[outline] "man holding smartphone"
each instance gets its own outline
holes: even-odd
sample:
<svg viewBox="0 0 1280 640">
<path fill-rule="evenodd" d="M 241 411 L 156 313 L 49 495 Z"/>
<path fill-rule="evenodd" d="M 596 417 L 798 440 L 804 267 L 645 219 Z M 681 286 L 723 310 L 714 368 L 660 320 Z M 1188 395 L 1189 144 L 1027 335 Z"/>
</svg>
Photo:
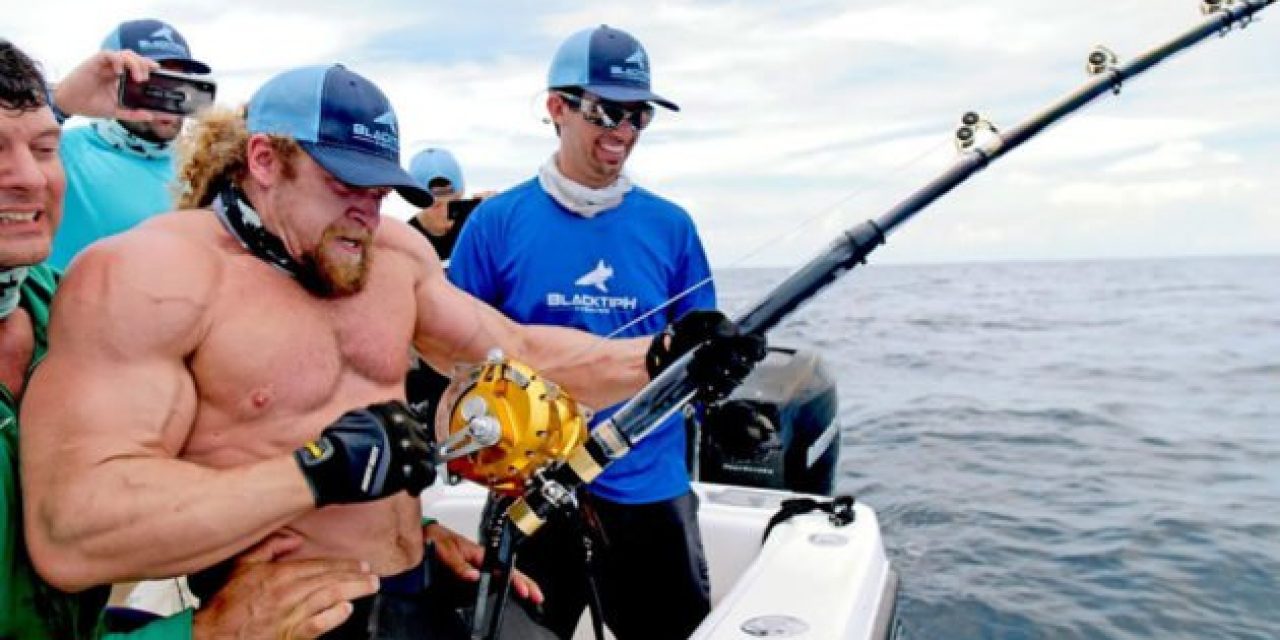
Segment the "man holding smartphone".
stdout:
<svg viewBox="0 0 1280 640">
<path fill-rule="evenodd" d="M 173 146 L 184 124 L 184 116 L 158 112 L 148 121 L 117 119 L 94 119 L 85 127 L 68 129 L 63 135 L 61 150 L 67 177 L 66 199 L 63 225 L 55 238 L 49 264 L 61 270 L 85 247 L 101 238 L 126 231 L 149 217 L 172 209 L 171 183 L 174 177 Z M 159 63 L 161 69 L 189 74 L 209 74 L 210 66 L 193 58 L 185 38 L 170 25 L 155 19 L 124 21 L 108 35 L 100 48 L 105 51 L 131 51 Z"/>
<path fill-rule="evenodd" d="M 409 225 L 424 235 L 435 249 L 444 267 L 448 269 L 453 248 L 464 224 L 471 211 L 487 193 L 470 199 L 464 199 L 465 185 L 462 170 L 452 153 L 442 148 L 428 148 L 415 155 L 409 164 L 409 172 L 412 177 L 430 190 L 435 200 L 432 206 L 423 208 L 409 221 Z"/>
</svg>

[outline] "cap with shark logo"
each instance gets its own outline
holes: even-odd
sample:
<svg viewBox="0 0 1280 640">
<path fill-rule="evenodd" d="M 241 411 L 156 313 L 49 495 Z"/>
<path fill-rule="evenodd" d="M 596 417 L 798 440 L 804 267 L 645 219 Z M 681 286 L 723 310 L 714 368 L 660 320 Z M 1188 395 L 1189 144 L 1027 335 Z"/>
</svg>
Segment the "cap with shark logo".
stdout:
<svg viewBox="0 0 1280 640">
<path fill-rule="evenodd" d="M 176 29 L 164 22 L 153 19 L 143 19 L 123 22 L 104 39 L 101 49 L 109 51 L 131 50 L 143 56 L 160 62 L 171 61 L 178 63 L 185 73 L 210 74 L 210 66 L 192 58 L 186 40 Z"/>
<path fill-rule="evenodd" d="M 624 31 L 602 25 L 575 33 L 559 47 L 552 62 L 548 76 L 548 89 L 581 88 L 608 100 L 620 102 L 653 102 L 674 111 L 680 110 L 677 105 L 651 91 L 650 64 L 647 53 L 639 41 Z"/>
<path fill-rule="evenodd" d="M 359 187 L 391 187 L 414 206 L 429 207 L 433 201 L 430 193 L 401 167 L 398 122 L 392 106 L 382 91 L 370 81 L 338 64 L 326 66 L 309 66 L 286 71 L 272 78 L 253 95 L 247 109 L 247 126 L 250 133 L 263 133 L 291 137 L 322 167 L 341 181 Z"/>
</svg>

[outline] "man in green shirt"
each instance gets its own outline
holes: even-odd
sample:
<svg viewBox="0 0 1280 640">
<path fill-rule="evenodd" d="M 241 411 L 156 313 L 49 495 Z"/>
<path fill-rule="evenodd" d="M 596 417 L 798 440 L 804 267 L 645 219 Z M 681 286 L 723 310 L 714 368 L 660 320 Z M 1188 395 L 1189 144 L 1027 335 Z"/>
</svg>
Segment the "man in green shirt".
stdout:
<svg viewBox="0 0 1280 640">
<path fill-rule="evenodd" d="M 45 356 L 50 304 L 59 274 L 42 263 L 49 254 L 51 240 L 61 217 L 66 178 L 58 155 L 60 132 L 41 73 L 28 56 L 6 41 L 0 39 L 0 639 L 93 638 L 105 635 L 102 611 L 107 599 L 107 586 L 67 595 L 46 583 L 33 568 L 24 546 L 18 456 L 18 405 L 32 370 Z M 268 541 L 249 553 L 234 570 L 227 586 L 197 612 L 187 611 L 152 622 L 132 632 L 106 635 L 115 638 L 314 638 L 343 622 L 351 614 L 350 600 L 375 592 L 378 579 L 360 562 L 322 560 L 271 562 L 289 551 L 288 542 Z M 117 109 L 114 96 L 117 76 L 126 72 L 141 82 L 156 64 L 130 52 L 101 52 L 73 71 L 53 95 L 61 108 L 83 115 L 148 119 L 147 113 Z"/>
</svg>

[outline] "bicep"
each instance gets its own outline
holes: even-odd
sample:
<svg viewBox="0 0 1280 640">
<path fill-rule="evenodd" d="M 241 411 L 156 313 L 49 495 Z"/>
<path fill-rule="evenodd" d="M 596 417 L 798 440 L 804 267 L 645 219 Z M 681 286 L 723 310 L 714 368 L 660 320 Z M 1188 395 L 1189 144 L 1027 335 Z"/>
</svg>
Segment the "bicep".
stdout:
<svg viewBox="0 0 1280 640">
<path fill-rule="evenodd" d="M 29 384 L 22 406 L 24 470 L 49 474 L 57 467 L 59 476 L 68 478 L 98 463 L 116 457 L 148 454 L 174 457 L 184 441 L 194 415 L 195 386 L 183 359 L 194 350 L 204 313 L 198 286 L 170 292 L 175 283 L 142 277 L 130 267 L 114 265 L 110 255 L 95 255 L 91 249 L 69 273 L 56 295 L 51 313 L 48 354 Z"/>
<path fill-rule="evenodd" d="M 413 344 L 423 358 L 439 371 L 450 372 L 455 364 L 473 364 L 482 361 L 493 348 L 501 349 L 507 356 L 537 367 L 579 359 L 583 353 L 600 348 L 612 341 L 564 327 L 521 325 L 508 318 L 499 311 L 440 277 L 424 283 L 418 293 L 418 317 Z"/>
<path fill-rule="evenodd" d="M 518 325 L 492 308 L 453 287 L 442 279 L 439 288 L 419 299 L 420 316 L 415 337 L 415 345 L 424 359 L 439 371 L 451 371 L 454 364 L 480 362 L 492 348 L 501 348 L 506 356 L 529 365 L 546 377 L 559 383 L 579 400 L 591 406 L 604 406 L 613 404 L 633 394 L 649 379 L 642 360 L 650 338 L 610 339 L 564 327 Z"/>
<path fill-rule="evenodd" d="M 52 349 L 31 380 L 22 408 L 23 431 L 21 464 L 28 539 L 33 557 L 41 557 L 41 571 L 55 571 L 49 559 L 62 556 L 102 534 L 128 526 L 137 516 L 126 507 L 161 479 L 149 468 L 140 467 L 143 461 L 176 459 L 194 418 L 194 387 L 180 363 L 151 354 L 109 358 L 102 350 L 78 349 L 65 345 Z"/>
<path fill-rule="evenodd" d="M 194 417 L 195 399 L 194 383 L 180 360 L 136 355 L 125 359 L 105 358 L 98 354 L 78 354 L 75 350 L 66 349 L 59 352 L 52 351 L 33 377 L 23 404 L 24 450 L 30 452 L 32 463 L 46 469 L 56 468 L 40 462 L 57 462 L 57 469 L 74 471 L 122 456 L 150 456 L 177 457 Z"/>
<path fill-rule="evenodd" d="M 523 334 L 516 324 L 491 307 L 453 285 L 443 277 L 433 277 L 420 284 L 417 294 L 418 317 L 415 329 L 414 346 L 426 361 L 440 371 L 450 371 L 455 364 L 480 362 L 492 348 L 502 348 L 513 354 L 523 351 L 522 345 Z"/>
</svg>

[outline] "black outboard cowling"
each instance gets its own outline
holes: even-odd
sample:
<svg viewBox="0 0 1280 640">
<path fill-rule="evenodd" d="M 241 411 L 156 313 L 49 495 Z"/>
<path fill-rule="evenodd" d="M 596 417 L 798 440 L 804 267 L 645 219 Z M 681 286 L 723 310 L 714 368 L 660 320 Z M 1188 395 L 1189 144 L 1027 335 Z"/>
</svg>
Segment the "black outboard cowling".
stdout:
<svg viewBox="0 0 1280 640">
<path fill-rule="evenodd" d="M 833 492 L 839 453 L 839 429 L 834 423 L 838 402 L 834 380 L 816 353 L 772 347 L 766 357 L 730 397 L 707 408 L 700 421 L 698 478 L 706 482 L 788 490 L 830 496 Z"/>
</svg>

